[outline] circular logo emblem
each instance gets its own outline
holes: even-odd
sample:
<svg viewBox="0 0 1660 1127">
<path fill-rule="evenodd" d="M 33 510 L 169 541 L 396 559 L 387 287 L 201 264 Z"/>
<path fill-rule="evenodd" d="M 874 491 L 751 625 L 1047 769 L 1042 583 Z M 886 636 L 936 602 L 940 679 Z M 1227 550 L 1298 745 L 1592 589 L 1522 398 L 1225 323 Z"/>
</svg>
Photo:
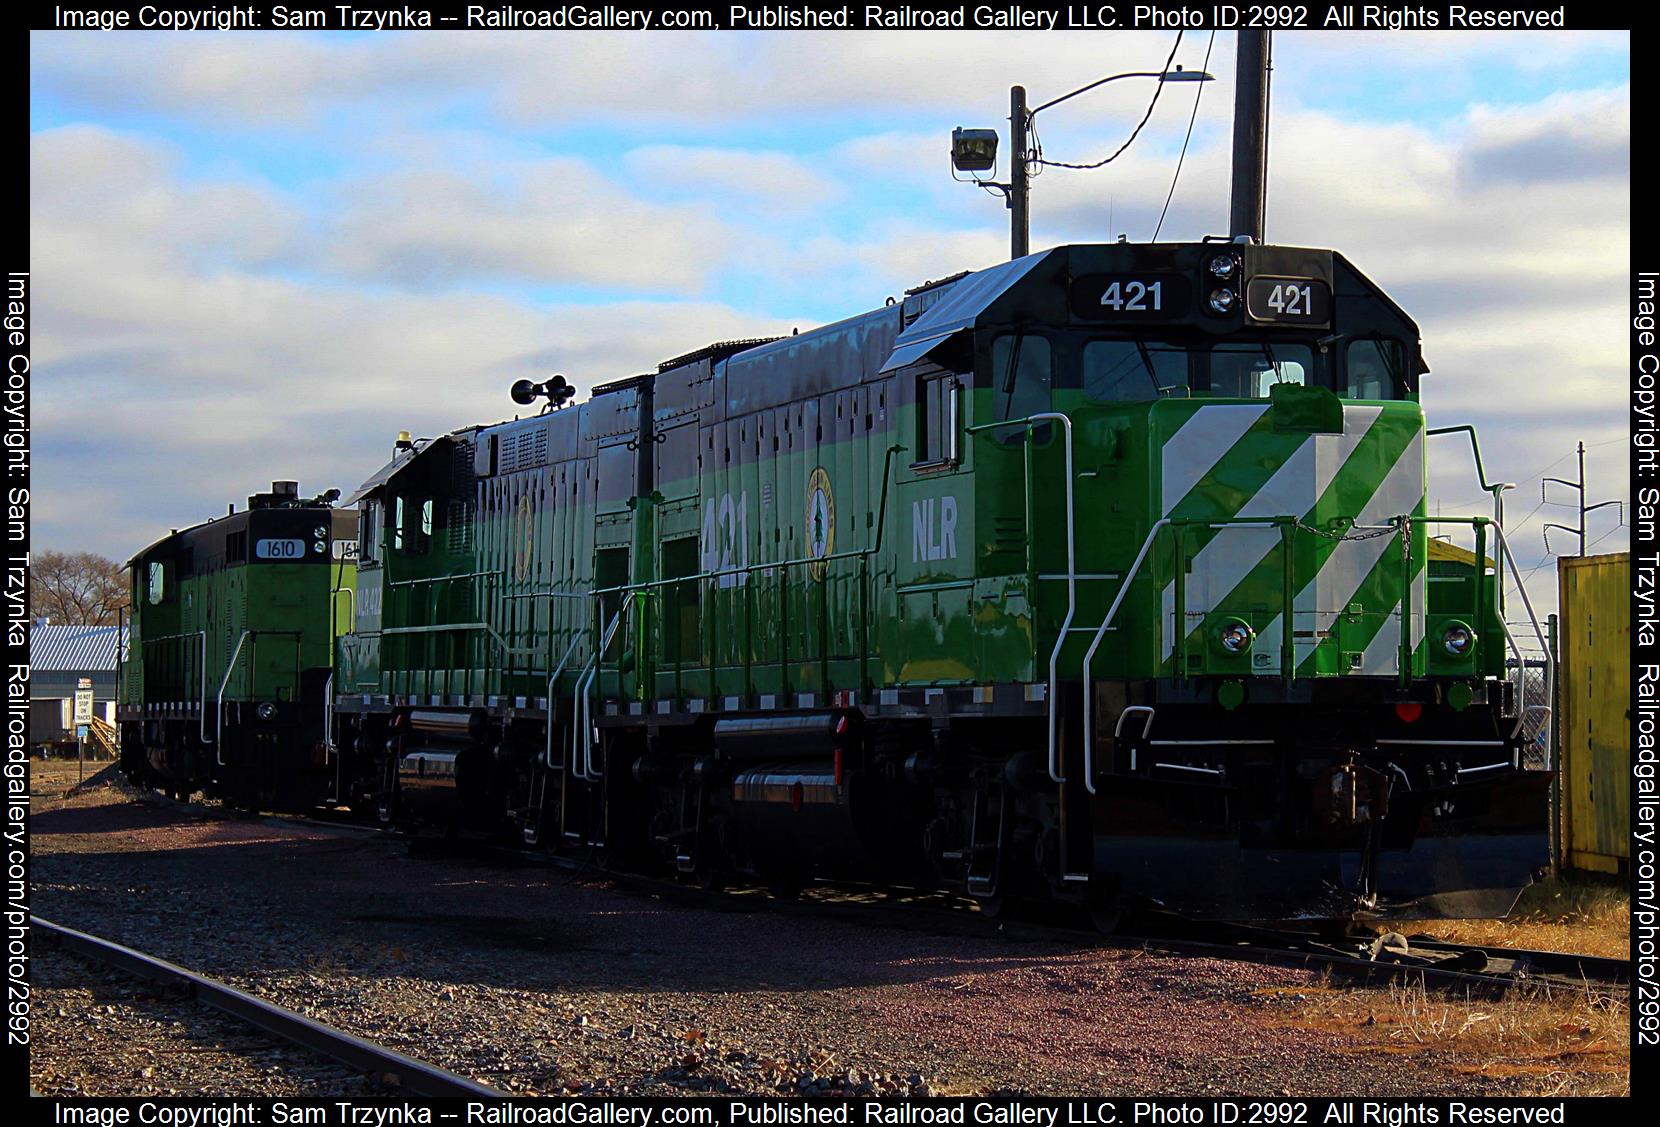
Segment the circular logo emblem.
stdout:
<svg viewBox="0 0 1660 1127">
<path fill-rule="evenodd" d="M 833 553 L 835 537 L 835 507 L 832 487 L 828 473 L 823 467 L 814 468 L 808 482 L 805 519 L 806 542 L 810 556 L 823 560 Z M 822 579 L 827 569 L 827 563 L 816 563 L 808 567 L 814 579 Z"/>
<path fill-rule="evenodd" d="M 515 522 L 516 526 L 515 577 L 522 582 L 530 578 L 534 546 L 534 526 L 530 496 L 528 492 L 521 496 Z"/>
</svg>

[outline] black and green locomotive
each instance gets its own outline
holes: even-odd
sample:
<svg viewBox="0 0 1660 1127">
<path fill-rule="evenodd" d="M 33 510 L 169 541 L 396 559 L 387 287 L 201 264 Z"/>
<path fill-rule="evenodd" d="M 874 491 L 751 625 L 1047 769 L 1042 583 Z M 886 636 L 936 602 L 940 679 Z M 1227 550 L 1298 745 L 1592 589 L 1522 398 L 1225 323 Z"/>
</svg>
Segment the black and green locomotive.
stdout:
<svg viewBox="0 0 1660 1127">
<path fill-rule="evenodd" d="M 1507 670 L 1499 575 L 1481 566 L 1466 584 L 1429 587 L 1427 540 L 1459 524 L 1484 562 L 1503 534 L 1487 520 L 1437 521 L 1426 514 L 1421 340 L 1412 319 L 1339 254 L 1324 250 L 1208 242 L 1066 246 L 922 286 L 870 313 L 786 338 L 717 344 L 608 385 L 566 410 L 562 380 L 515 389 L 518 400 L 552 399 L 539 415 L 409 442 L 350 499 L 360 505 L 355 619 L 338 652 L 335 743 L 366 768 L 336 797 L 393 821 L 470 827 L 713 881 L 741 872 L 784 890 L 822 876 L 955 888 L 993 908 L 1019 898 L 1068 900 L 1106 914 L 1136 902 L 1210 918 L 1502 915 L 1546 856 L 1547 771 L 1523 762 L 1523 712 Z"/>
<path fill-rule="evenodd" d="M 277 481 L 269 491 L 250 496 L 247 509 L 172 533 L 130 559 L 131 615 L 129 654 L 118 679 L 117 717 L 121 735 L 121 765 L 129 777 L 183 798 L 200 791 L 240 806 L 308 809 L 336 793 L 343 768 L 328 739 L 332 701 L 332 664 L 336 638 L 350 624 L 358 513 L 332 507 L 338 491 L 303 500 L 294 481 Z"/>
</svg>

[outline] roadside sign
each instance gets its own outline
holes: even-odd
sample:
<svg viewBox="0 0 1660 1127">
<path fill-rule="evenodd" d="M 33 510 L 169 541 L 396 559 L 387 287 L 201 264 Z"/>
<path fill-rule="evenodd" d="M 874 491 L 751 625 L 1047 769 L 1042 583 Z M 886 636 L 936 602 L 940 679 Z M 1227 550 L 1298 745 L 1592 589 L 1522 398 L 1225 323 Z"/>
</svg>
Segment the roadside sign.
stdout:
<svg viewBox="0 0 1660 1127">
<path fill-rule="evenodd" d="M 74 702 L 74 724 L 79 725 L 89 725 L 93 718 L 94 696 L 92 688 L 79 688 L 75 691 Z"/>
</svg>

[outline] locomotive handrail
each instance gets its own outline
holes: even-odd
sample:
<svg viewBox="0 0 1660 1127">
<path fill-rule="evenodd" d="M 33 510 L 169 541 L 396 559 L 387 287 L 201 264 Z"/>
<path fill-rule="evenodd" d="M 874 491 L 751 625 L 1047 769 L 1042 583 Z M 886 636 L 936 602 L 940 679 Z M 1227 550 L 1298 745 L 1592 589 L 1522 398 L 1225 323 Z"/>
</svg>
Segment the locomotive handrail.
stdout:
<svg viewBox="0 0 1660 1127">
<path fill-rule="evenodd" d="M 592 742 L 588 733 L 589 701 L 588 691 L 599 673 L 599 665 L 630 605 L 641 591 L 631 590 L 627 594 L 605 630 L 593 656 L 579 674 L 573 691 L 572 776 L 586 782 L 599 777 L 592 769 Z M 579 738 L 582 742 L 581 767 L 577 767 Z"/>
<path fill-rule="evenodd" d="M 324 701 L 323 740 L 326 763 L 333 760 L 337 752 L 333 737 L 333 729 L 334 709 L 332 688 L 335 676 L 332 668 L 325 682 L 323 692 Z"/>
<path fill-rule="evenodd" d="M 553 714 L 556 682 L 571 655 L 582 639 L 582 632 L 576 630 L 569 646 L 548 678 L 545 699 L 547 703 L 545 764 L 549 770 L 554 769 L 553 754 L 554 750 L 553 729 Z"/>
<path fill-rule="evenodd" d="M 356 623 L 356 610 L 355 589 L 350 587 L 335 587 L 331 593 L 330 615 L 332 620 L 340 594 L 348 595 L 349 607 L 349 620 L 354 628 Z"/>
<path fill-rule="evenodd" d="M 1494 506 L 1493 523 L 1498 524 L 1502 515 L 1502 493 L 1507 489 L 1514 487 L 1514 483 L 1500 482 L 1489 482 L 1486 477 L 1477 434 L 1474 425 L 1463 424 L 1454 426 L 1426 429 L 1425 438 L 1458 433 L 1467 433 L 1471 444 L 1474 464 L 1480 488 L 1493 496 Z M 1501 580 L 1496 600 L 1502 618 L 1504 606 L 1504 592 Z M 1497 570 L 1502 581 L 1502 560 Z"/>
<path fill-rule="evenodd" d="M 225 766 L 223 740 L 223 697 L 240 657 L 244 643 L 260 634 L 293 637 L 296 663 L 295 669 L 294 694 L 297 702 L 300 679 L 300 656 L 301 632 L 297 630 L 267 630 L 263 631 L 243 630 L 241 634 L 226 669 L 216 696 L 216 716 L 215 749 L 217 764 Z"/>
<path fill-rule="evenodd" d="M 199 675 L 199 695 L 197 705 L 199 724 L 199 740 L 204 746 L 207 742 L 205 730 L 206 661 L 207 657 L 207 631 L 198 631 L 200 642 Z"/>
<path fill-rule="evenodd" d="M 392 588 L 413 586 L 465 579 L 493 577 L 504 574 L 501 569 L 487 571 L 479 571 L 468 573 L 457 573 L 434 576 L 416 577 L 408 579 L 392 581 L 387 581 L 385 585 Z"/>
<path fill-rule="evenodd" d="M 333 731 L 334 705 L 332 687 L 339 668 L 339 657 L 340 643 L 347 634 L 355 633 L 357 614 L 354 588 L 337 586 L 331 590 L 329 611 L 331 644 L 330 649 L 330 672 L 324 686 L 324 714 L 323 739 L 326 762 L 333 758 L 337 752 Z M 348 624 L 349 628 L 345 635 L 334 630 L 339 597 L 343 592 L 349 596 Z"/>
<path fill-rule="evenodd" d="M 1510 549 L 1502 527 L 1497 521 L 1482 517 L 1446 518 L 1415 518 L 1434 523 L 1468 523 L 1473 527 L 1490 527 L 1499 539 L 1504 563 L 1509 564 L 1540 648 L 1545 656 L 1545 695 L 1547 701 L 1553 700 L 1556 660 L 1533 608 L 1513 553 Z M 1520 652 L 1501 612 L 1496 617 L 1501 629 L 1520 662 Z M 1512 739 L 1521 732 L 1527 709 L 1524 699 L 1518 701 L 1517 723 L 1512 733 Z M 1554 711 L 1547 722 L 1547 747 L 1549 744 L 1549 729 L 1554 723 Z M 1503 587 L 1501 569 L 1498 586 Z M 1525 681 L 1518 687 L 1525 693 Z"/>
<path fill-rule="evenodd" d="M 217 763 L 221 766 L 225 766 L 224 751 L 222 738 L 223 724 L 223 698 L 230 678 L 239 660 L 243 645 L 254 632 L 244 629 L 239 637 L 221 681 L 216 697 L 216 714 L 215 749 Z"/>
<path fill-rule="evenodd" d="M 1065 437 L 1065 495 L 1067 542 L 1067 612 L 1057 632 L 1057 638 L 1049 658 L 1049 676 L 1046 692 L 1048 720 L 1047 744 L 1048 770 L 1051 780 L 1057 784 L 1066 782 L 1058 761 L 1057 699 L 1058 693 L 1058 662 L 1076 611 L 1076 586 L 1077 582 L 1072 419 L 1062 412 L 1038 412 L 1021 419 L 995 421 L 965 428 L 965 435 L 1012 426 L 1021 426 L 1027 429 L 1029 440 L 1031 427 L 1038 422 L 1057 421 L 1062 424 Z M 1028 541 L 1032 535 L 1031 514 L 1028 510 L 1026 521 Z M 1030 479 L 1028 475 L 1028 507 L 1029 511 Z"/>
<path fill-rule="evenodd" d="M 1165 516 L 1154 523 L 1086 651 L 1082 667 L 1084 702 L 1084 724 L 1083 743 L 1085 788 L 1092 795 L 1096 793 L 1093 776 L 1093 706 L 1092 663 L 1101 643 L 1162 528 L 1178 525 L 1203 525 L 1215 527 L 1251 526 L 1278 527 L 1295 524 L 1295 518 L 1285 517 L 1214 520 L 1176 520 Z M 1285 620 L 1282 632 L 1282 669 L 1286 663 L 1293 644 L 1290 616 L 1292 609 L 1289 603 L 1281 612 Z M 1181 600 L 1178 596 L 1176 609 L 1177 621 L 1173 629 L 1181 636 L 1185 636 Z M 1179 577 L 1182 573 L 1182 564 L 1179 560 L 1175 571 Z M 1287 557 L 1286 568 L 1291 568 L 1291 560 Z"/>
<path fill-rule="evenodd" d="M 143 648 L 165 642 L 174 642 L 188 638 L 197 638 L 200 644 L 199 675 L 199 690 L 196 704 L 199 714 L 199 739 L 204 744 L 208 743 L 205 732 L 206 662 L 207 632 L 202 630 L 148 638 L 139 638 L 139 646 Z"/>
</svg>

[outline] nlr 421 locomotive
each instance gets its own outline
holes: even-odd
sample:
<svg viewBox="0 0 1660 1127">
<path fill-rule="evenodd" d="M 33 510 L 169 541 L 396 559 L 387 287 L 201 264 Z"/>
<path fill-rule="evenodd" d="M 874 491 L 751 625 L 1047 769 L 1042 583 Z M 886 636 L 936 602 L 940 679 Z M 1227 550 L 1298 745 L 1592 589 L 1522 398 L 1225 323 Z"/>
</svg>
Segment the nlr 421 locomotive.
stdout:
<svg viewBox="0 0 1660 1127">
<path fill-rule="evenodd" d="M 1014 898 L 1060 898 L 1104 914 L 1136 902 L 1208 918 L 1501 915 L 1546 856 L 1547 772 L 1526 768 L 1496 576 L 1481 565 L 1497 539 L 1488 521 L 1463 519 L 1479 566 L 1465 584 L 1428 585 L 1420 339 L 1414 321 L 1340 255 L 1324 250 L 1208 242 L 1065 246 L 920 287 L 870 313 L 783 339 L 718 344 L 595 390 L 581 406 L 409 442 L 362 487 L 356 625 L 341 643 L 335 705 L 340 746 L 369 768 L 343 798 L 397 820 L 479 827 L 714 881 L 736 871 L 786 890 L 819 876 L 960 889 L 992 909 Z"/>
</svg>

